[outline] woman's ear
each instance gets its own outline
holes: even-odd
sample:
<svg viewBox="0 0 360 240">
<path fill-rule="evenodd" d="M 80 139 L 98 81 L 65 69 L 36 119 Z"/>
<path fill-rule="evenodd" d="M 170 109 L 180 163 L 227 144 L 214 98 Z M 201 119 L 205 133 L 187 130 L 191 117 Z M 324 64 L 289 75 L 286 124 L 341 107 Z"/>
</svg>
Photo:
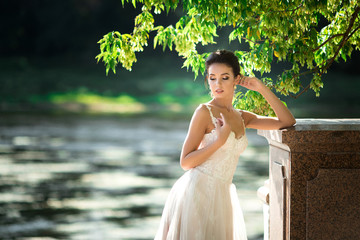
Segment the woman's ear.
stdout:
<svg viewBox="0 0 360 240">
<path fill-rule="evenodd" d="M 241 75 L 240 74 L 235 77 L 234 81 L 236 85 L 240 84 Z"/>
</svg>

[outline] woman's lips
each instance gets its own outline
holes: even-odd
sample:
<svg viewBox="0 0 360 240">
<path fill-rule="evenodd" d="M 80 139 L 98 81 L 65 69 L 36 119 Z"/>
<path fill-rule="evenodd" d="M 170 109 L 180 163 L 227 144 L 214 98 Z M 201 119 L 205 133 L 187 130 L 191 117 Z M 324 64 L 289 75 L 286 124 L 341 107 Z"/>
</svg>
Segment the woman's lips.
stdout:
<svg viewBox="0 0 360 240">
<path fill-rule="evenodd" d="M 215 92 L 219 94 L 225 91 L 221 89 L 216 89 Z"/>
</svg>

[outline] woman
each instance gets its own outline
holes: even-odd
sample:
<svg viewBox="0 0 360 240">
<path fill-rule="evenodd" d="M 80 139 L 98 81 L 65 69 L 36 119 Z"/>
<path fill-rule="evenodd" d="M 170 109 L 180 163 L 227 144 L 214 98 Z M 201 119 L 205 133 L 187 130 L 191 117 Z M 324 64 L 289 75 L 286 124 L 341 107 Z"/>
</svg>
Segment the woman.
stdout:
<svg viewBox="0 0 360 240">
<path fill-rule="evenodd" d="M 244 151 L 247 145 L 247 139 L 245 133 L 245 128 L 265 129 L 279 129 L 295 125 L 295 119 L 286 107 L 261 81 L 254 77 L 241 77 L 240 68 L 237 57 L 231 52 L 222 50 L 211 54 L 206 61 L 207 74 L 206 78 L 213 97 L 211 101 L 200 105 L 195 111 L 190 124 L 188 133 L 183 146 L 180 161 L 181 167 L 188 171 L 176 182 L 171 190 L 164 208 L 160 226 L 155 239 L 166 239 L 171 240 L 178 239 L 189 240 L 195 239 L 204 240 L 247 239 L 243 217 L 235 187 L 232 180 L 240 154 Z M 277 118 L 263 117 L 247 111 L 235 110 L 232 106 L 234 91 L 236 84 L 261 93 L 276 113 Z"/>
</svg>

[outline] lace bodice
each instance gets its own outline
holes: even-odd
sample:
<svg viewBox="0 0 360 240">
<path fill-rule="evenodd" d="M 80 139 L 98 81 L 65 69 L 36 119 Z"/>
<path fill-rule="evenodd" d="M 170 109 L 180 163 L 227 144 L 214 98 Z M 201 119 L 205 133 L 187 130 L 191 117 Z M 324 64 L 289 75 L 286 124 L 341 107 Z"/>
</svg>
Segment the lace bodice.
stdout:
<svg viewBox="0 0 360 240">
<path fill-rule="evenodd" d="M 218 149 L 209 159 L 200 165 L 195 168 L 199 170 L 204 173 L 215 177 L 225 182 L 231 183 L 234 175 L 240 154 L 244 151 L 248 144 L 248 141 L 245 132 L 241 137 L 237 139 L 234 132 L 231 131 L 225 144 Z M 215 128 L 209 133 L 205 134 L 205 135 L 199 147 L 202 148 L 206 146 L 216 140 L 217 136 Z M 210 115 L 213 123 L 216 128 L 216 119 L 213 115 L 210 106 L 206 105 L 209 110 Z"/>
<path fill-rule="evenodd" d="M 245 134 L 237 139 L 235 133 L 231 131 L 225 143 L 204 162 L 202 164 L 187 171 L 176 181 L 168 196 L 163 212 L 160 225 L 155 240 L 162 240 L 166 239 L 179 240 L 183 239 L 206 240 L 230 239 L 235 240 L 247 240 L 246 230 L 243 216 L 238 198 L 236 188 L 232 181 L 240 154 L 243 152 L 247 145 L 247 138 Z M 218 131 L 214 129 L 203 137 L 199 148 L 203 148 L 216 140 Z M 216 129 L 216 119 L 213 115 L 209 106 L 207 106 L 213 123 Z"/>
</svg>

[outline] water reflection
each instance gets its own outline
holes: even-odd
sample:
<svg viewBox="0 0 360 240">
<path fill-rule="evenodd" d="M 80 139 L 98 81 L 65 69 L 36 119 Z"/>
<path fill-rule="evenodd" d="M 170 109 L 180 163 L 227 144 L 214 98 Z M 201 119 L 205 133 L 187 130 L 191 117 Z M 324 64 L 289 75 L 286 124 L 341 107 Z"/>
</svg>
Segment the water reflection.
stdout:
<svg viewBox="0 0 360 240">
<path fill-rule="evenodd" d="M 123 118 L 111 116 L 96 117 L 92 116 L 19 115 L 4 115 L 0 120 L 0 159 L 1 163 L 0 174 L 0 237 L 5 238 L 44 237 L 59 239 L 153 239 L 160 220 L 160 215 L 168 193 L 172 185 L 183 172 L 178 163 L 180 151 L 188 126 L 188 120 L 169 120 L 151 117 L 141 118 Z M 258 239 L 262 233 L 262 214 L 261 203 L 256 197 L 256 189 L 262 185 L 268 174 L 267 163 L 267 145 L 265 140 L 256 135 L 254 131 L 249 131 L 248 136 L 250 145 L 241 157 L 234 180 L 242 206 L 250 239 Z"/>
</svg>

